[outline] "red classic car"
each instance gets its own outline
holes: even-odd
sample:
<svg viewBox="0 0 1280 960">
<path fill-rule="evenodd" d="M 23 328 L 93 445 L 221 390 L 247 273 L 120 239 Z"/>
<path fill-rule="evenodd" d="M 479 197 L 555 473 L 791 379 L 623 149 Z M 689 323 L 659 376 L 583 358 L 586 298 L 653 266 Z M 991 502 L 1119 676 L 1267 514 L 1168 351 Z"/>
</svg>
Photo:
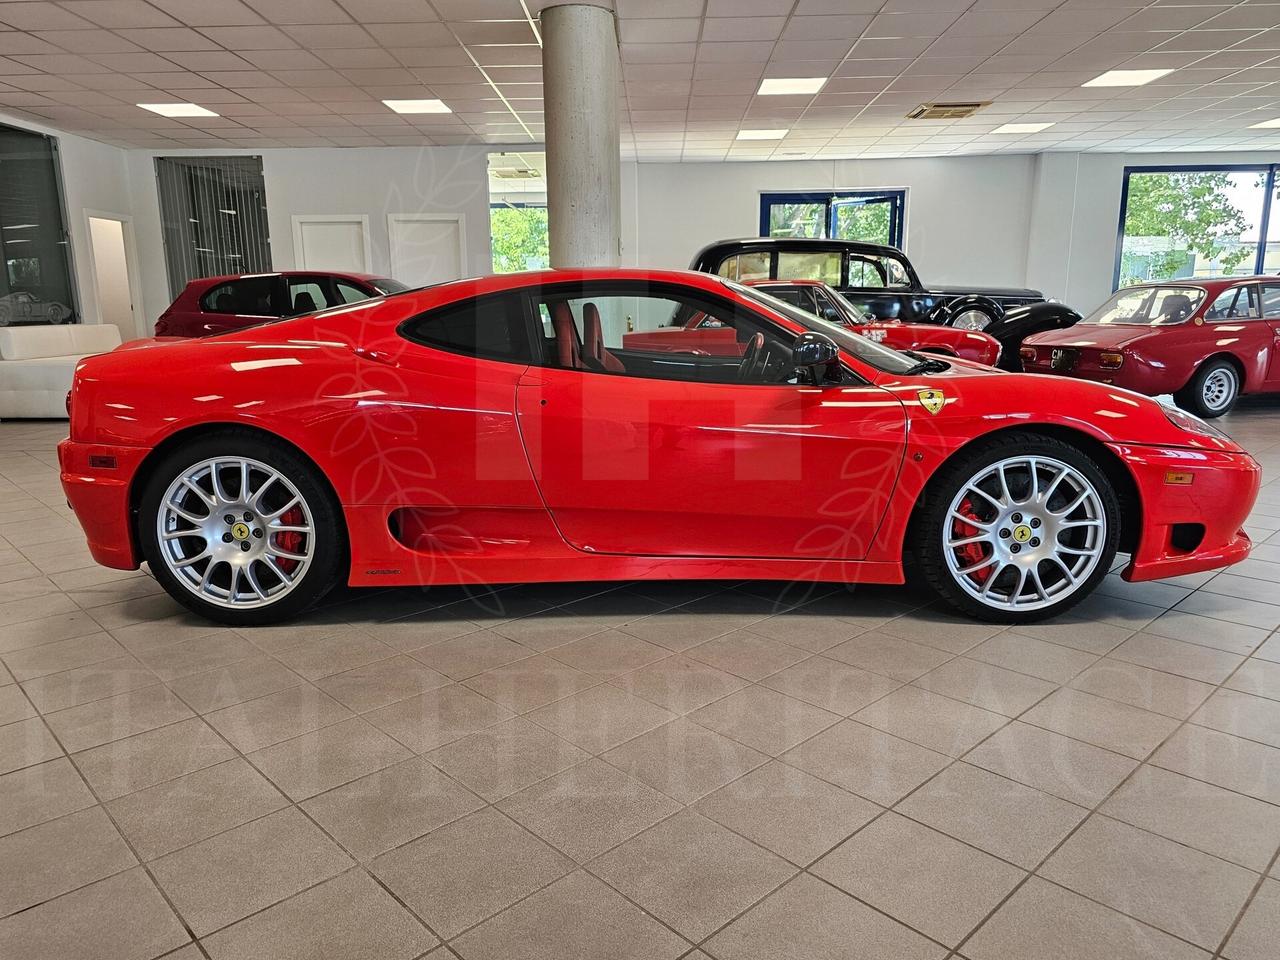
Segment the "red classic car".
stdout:
<svg viewBox="0 0 1280 960">
<path fill-rule="evenodd" d="M 1229 412 L 1241 393 L 1280 391 L 1280 277 L 1260 276 L 1203 280 L 1177 280 L 1123 288 L 1074 328 L 1042 333 L 1026 339 L 1021 355 L 1027 371 L 1062 374 L 1112 384 L 1152 396 L 1172 394 L 1179 406 L 1209 419 Z"/>
<path fill-rule="evenodd" d="M 734 281 L 699 273 L 596 269 L 532 272 L 458 281 L 213 337 L 118 351 L 80 362 L 69 398 L 70 436 L 59 447 L 62 484 L 97 561 L 130 570 L 144 561 L 171 596 L 209 619 L 246 626 L 295 616 L 339 582 L 372 586 L 685 578 L 901 583 L 908 560 L 957 609 L 994 621 L 1019 622 L 1055 615 L 1085 596 L 1112 567 L 1117 549 L 1131 555 L 1122 576 L 1141 581 L 1218 567 L 1245 558 L 1251 543 L 1241 528 L 1259 490 L 1260 468 L 1236 443 L 1198 419 L 1122 390 L 1063 378 L 1008 374 L 965 361 L 902 354 Z M 624 348 L 623 334 L 634 322 L 703 312 L 747 340 L 742 355 Z M 183 371 L 180 377 L 157 378 L 157 367 Z"/>
<path fill-rule="evenodd" d="M 947 356 L 954 356 L 991 366 L 997 365 L 1001 352 L 1001 343 L 988 334 L 956 328 L 868 318 L 825 282 L 815 280 L 768 281 L 747 281 L 747 285 L 831 322 L 843 325 L 868 338 L 898 350 L 915 350 Z M 705 314 L 697 313 L 683 319 L 683 325 L 624 334 L 623 346 L 629 349 L 672 350 L 702 349 L 711 354 L 741 355 L 744 345 L 733 331 Z"/>
<path fill-rule="evenodd" d="M 389 278 L 357 273 L 302 271 L 288 271 L 261 274 L 222 276 L 191 280 L 155 323 L 155 336 L 202 337 L 314 311 L 406 291 L 408 286 Z"/>
</svg>

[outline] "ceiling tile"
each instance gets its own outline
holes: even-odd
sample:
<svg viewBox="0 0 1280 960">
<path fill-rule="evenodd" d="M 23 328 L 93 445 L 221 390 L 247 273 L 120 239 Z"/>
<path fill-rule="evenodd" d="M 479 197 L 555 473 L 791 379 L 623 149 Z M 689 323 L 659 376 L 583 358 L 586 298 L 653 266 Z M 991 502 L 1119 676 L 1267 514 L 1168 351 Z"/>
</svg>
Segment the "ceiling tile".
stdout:
<svg viewBox="0 0 1280 960">
<path fill-rule="evenodd" d="M 218 49 L 219 45 L 195 30 L 182 27 L 161 27 L 153 28 L 124 29 L 118 33 L 141 48 L 156 52 L 207 50 Z"/>
<path fill-rule="evenodd" d="M 60 6 L 70 12 L 100 26 L 111 29 L 160 27 L 176 27 L 180 23 L 143 0 L 63 0 Z"/>
<path fill-rule="evenodd" d="M 404 23 L 435 20 L 437 16 L 433 8 L 420 0 L 337 0 L 355 22 L 368 23 Z"/>
<path fill-rule="evenodd" d="M 271 23 L 282 24 L 326 24 L 351 22 L 351 17 L 333 0 L 245 0 L 259 15 Z"/>
<path fill-rule="evenodd" d="M 695 18 L 685 19 L 653 19 L 625 20 L 620 22 L 620 40 L 624 43 L 643 43 L 696 42 L 699 37 L 702 21 Z"/>
<path fill-rule="evenodd" d="M 149 0 L 152 4 L 181 22 L 191 26 L 212 26 L 262 23 L 262 18 L 240 0 L 219 0 L 215 3 L 208 0 Z"/>
<path fill-rule="evenodd" d="M 369 47 L 377 46 L 377 41 L 359 25 L 353 25 L 328 24 L 330 25 L 285 25 L 280 28 L 294 40 L 304 47 L 315 50 Z M 415 30 L 422 26 L 431 26 L 430 24 L 405 26 Z M 372 25 L 371 30 L 383 29 Z"/>
</svg>

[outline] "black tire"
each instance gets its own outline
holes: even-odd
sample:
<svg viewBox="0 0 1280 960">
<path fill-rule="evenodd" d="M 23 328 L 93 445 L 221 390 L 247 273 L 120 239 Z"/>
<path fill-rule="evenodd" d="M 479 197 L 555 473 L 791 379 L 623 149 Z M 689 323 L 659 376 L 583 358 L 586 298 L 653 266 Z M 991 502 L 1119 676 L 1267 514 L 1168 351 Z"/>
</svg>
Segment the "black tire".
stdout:
<svg viewBox="0 0 1280 960">
<path fill-rule="evenodd" d="M 1240 395 L 1241 381 L 1239 370 L 1228 360 L 1222 358 L 1205 362 L 1184 388 L 1175 394 L 1175 401 L 1178 406 L 1204 419 L 1212 419 L 1228 413 L 1234 406 Z"/>
<path fill-rule="evenodd" d="M 1113 485 L 1095 461 L 1075 445 L 1053 438 L 1027 432 L 997 437 L 966 450 L 941 467 L 927 487 L 910 531 L 917 572 L 953 608 L 972 618 L 993 623 L 1029 623 L 1057 616 L 1084 599 L 1110 570 L 1118 547 L 1120 534 L 1120 502 Z M 1101 550 L 1091 571 L 1058 599 L 1036 609 L 1016 610 L 981 602 L 958 581 L 963 574 L 953 573 L 948 563 L 945 541 L 951 529 L 950 508 L 970 480 L 988 467 L 1014 457 L 1036 457 L 1059 461 L 1075 471 L 1097 492 L 1104 528 L 1097 540 Z"/>
<path fill-rule="evenodd" d="M 138 501 L 137 532 L 142 552 L 159 584 L 178 602 L 203 618 L 238 627 L 270 624 L 294 618 L 323 598 L 338 583 L 348 559 L 347 533 L 340 505 L 325 479 L 313 465 L 285 443 L 251 431 L 232 428 L 200 437 L 167 452 L 149 469 L 149 477 Z M 247 458 L 268 465 L 288 480 L 302 497 L 311 515 L 315 536 L 310 561 L 293 586 L 278 599 L 267 604 L 239 610 L 205 600 L 177 578 L 162 554 L 156 525 L 162 499 L 171 484 L 190 467 L 212 458 Z"/>
</svg>

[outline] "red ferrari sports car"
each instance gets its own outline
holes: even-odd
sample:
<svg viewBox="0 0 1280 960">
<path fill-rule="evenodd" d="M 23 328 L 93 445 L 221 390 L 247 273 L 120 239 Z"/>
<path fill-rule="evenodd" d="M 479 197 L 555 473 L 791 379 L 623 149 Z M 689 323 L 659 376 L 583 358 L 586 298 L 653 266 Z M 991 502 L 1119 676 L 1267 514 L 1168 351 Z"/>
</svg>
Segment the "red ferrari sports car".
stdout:
<svg viewBox="0 0 1280 960">
<path fill-rule="evenodd" d="M 1012 623 L 1054 615 L 1085 596 L 1111 568 L 1117 549 L 1132 554 L 1123 576 L 1140 581 L 1218 567 L 1245 558 L 1251 545 L 1241 526 L 1258 492 L 1260 468 L 1244 450 L 1201 420 L 1124 391 L 1072 379 L 1005 374 L 970 362 L 902 354 L 744 285 L 708 274 L 598 269 L 523 273 L 454 282 L 209 338 L 122 350 L 81 361 L 69 397 L 70 437 L 58 447 L 63 486 L 99 563 L 132 570 L 143 561 L 174 598 L 211 619 L 244 626 L 283 619 L 319 600 L 339 579 L 358 586 L 652 578 L 741 578 L 901 583 L 908 559 L 949 602 L 971 615 Z M 746 343 L 742 355 L 623 348 L 625 330 L 661 326 L 697 311 L 715 318 Z M 183 371 L 180 377 L 156 378 L 159 367 Z"/>
<path fill-rule="evenodd" d="M 831 322 L 843 325 L 868 338 L 898 350 L 916 349 L 925 352 L 958 357 L 991 366 L 997 365 L 1001 352 L 1001 343 L 988 334 L 965 329 L 923 324 L 906 324 L 896 320 L 877 320 L 864 315 L 832 287 L 820 280 L 755 280 L 745 284 Z M 700 349 L 710 353 L 740 356 L 745 348 L 730 328 L 700 311 L 685 318 L 682 326 L 624 334 L 623 348 L 655 351 L 676 350 Z"/>
<path fill-rule="evenodd" d="M 1280 277 L 1262 277 L 1178 280 L 1123 288 L 1074 328 L 1043 333 L 1027 338 L 1021 353 L 1027 371 L 1062 374 L 1112 384 L 1153 396 L 1172 394 L 1180 407 L 1210 419 L 1228 413 L 1241 393 L 1280 392 Z"/>
</svg>

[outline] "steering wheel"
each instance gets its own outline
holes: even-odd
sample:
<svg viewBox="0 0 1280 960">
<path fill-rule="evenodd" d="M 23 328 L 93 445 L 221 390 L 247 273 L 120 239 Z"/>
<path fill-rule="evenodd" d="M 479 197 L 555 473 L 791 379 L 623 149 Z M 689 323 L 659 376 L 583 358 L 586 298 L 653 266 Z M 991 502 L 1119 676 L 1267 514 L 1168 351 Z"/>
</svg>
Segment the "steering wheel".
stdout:
<svg viewBox="0 0 1280 960">
<path fill-rule="evenodd" d="M 750 382 L 762 379 L 768 364 L 768 356 L 764 349 L 764 339 L 763 334 L 758 332 L 751 337 L 744 352 L 738 373 L 738 381 Z"/>
</svg>

